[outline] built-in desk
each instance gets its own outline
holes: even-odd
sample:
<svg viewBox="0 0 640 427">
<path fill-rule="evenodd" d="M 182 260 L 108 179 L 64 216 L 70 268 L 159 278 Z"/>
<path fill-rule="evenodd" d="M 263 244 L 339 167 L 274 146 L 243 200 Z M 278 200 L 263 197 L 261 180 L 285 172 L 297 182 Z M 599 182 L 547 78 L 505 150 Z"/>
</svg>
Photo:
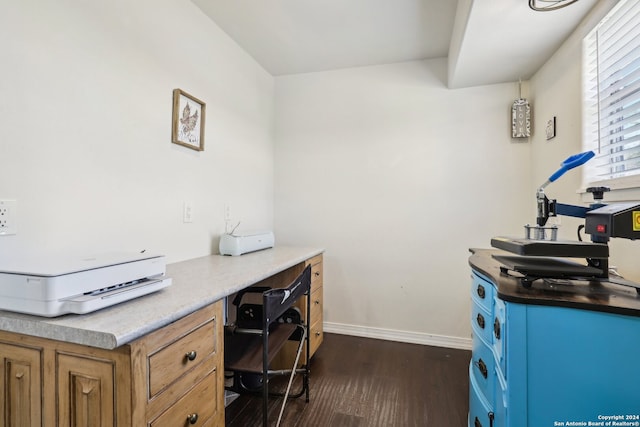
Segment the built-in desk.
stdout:
<svg viewBox="0 0 640 427">
<path fill-rule="evenodd" d="M 67 315 L 53 319 L 0 311 L 0 358 L 2 362 L 0 373 L 0 420 L 2 425 L 39 426 L 47 425 L 82 426 L 88 425 L 153 426 L 195 425 L 200 426 L 224 426 L 223 337 L 223 299 L 239 290 L 311 264 L 316 265 L 316 277 L 321 278 L 322 249 L 310 248 L 277 247 L 238 257 L 213 255 L 167 265 L 167 276 L 173 279 L 172 286 L 153 294 L 85 315 Z"/>
</svg>

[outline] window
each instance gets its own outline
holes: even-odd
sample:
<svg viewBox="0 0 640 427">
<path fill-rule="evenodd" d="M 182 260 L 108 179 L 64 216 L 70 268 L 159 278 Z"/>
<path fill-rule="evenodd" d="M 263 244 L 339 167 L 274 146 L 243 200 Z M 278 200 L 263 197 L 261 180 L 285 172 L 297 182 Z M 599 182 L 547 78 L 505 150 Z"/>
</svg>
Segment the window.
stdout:
<svg viewBox="0 0 640 427">
<path fill-rule="evenodd" d="M 636 0 L 621 0 L 594 29 L 585 37 L 583 45 L 583 77 L 584 115 L 583 144 L 585 149 L 594 151 L 597 157 L 583 166 L 583 183 L 585 187 L 606 185 L 613 189 L 624 189 L 640 187 L 640 3 Z"/>
</svg>

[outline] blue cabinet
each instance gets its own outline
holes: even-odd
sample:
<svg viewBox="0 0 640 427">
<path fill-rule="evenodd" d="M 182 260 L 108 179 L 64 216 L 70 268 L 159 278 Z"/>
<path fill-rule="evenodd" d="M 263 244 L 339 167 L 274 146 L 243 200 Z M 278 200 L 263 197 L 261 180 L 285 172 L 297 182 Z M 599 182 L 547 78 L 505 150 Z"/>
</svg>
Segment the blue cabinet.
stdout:
<svg viewBox="0 0 640 427">
<path fill-rule="evenodd" d="M 471 261 L 472 271 L 471 297 L 472 301 L 471 321 L 473 334 L 473 352 L 469 367 L 470 393 L 469 427 L 533 427 L 587 425 L 619 425 L 640 426 L 640 297 L 633 291 L 622 290 L 620 294 L 609 295 L 610 301 L 599 301 L 600 304 L 621 304 L 627 308 L 624 314 L 593 310 L 593 305 L 566 304 L 565 289 L 558 291 L 558 298 L 554 298 L 552 289 L 527 290 L 517 283 L 511 288 L 502 289 L 501 281 L 510 279 L 493 275 L 490 268 L 476 269 Z M 526 292 L 546 296 L 542 299 L 526 296 Z M 630 424 L 606 424 L 607 421 L 626 422 Z M 598 292 L 593 298 L 602 299 L 603 292 Z"/>
</svg>

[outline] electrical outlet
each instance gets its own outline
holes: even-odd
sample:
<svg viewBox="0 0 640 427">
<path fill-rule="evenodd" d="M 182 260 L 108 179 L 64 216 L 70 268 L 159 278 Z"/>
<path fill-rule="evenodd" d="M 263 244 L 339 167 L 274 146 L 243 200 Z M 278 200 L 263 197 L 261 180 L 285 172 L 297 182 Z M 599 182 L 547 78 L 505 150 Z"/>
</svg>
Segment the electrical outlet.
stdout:
<svg viewBox="0 0 640 427">
<path fill-rule="evenodd" d="M 13 235 L 17 234 L 17 221 L 16 217 L 17 215 L 16 204 L 16 200 L 0 200 L 0 236 L 9 235 Z"/>
</svg>

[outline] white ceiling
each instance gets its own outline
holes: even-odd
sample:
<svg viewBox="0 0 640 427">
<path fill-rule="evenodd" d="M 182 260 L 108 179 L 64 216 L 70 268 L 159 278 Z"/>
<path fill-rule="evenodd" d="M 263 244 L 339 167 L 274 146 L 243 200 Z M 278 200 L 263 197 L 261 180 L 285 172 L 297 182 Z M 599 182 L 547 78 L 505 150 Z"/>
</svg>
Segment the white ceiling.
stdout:
<svg viewBox="0 0 640 427">
<path fill-rule="evenodd" d="M 242 0 L 192 0 L 221 28 L 270 73 L 274 76 L 442 57 L 449 57 L 449 88 L 525 80 L 538 70 L 595 4 L 598 0 L 582 0 L 563 9 L 551 12 L 535 12 L 530 9 L 526 0 Z"/>
</svg>

